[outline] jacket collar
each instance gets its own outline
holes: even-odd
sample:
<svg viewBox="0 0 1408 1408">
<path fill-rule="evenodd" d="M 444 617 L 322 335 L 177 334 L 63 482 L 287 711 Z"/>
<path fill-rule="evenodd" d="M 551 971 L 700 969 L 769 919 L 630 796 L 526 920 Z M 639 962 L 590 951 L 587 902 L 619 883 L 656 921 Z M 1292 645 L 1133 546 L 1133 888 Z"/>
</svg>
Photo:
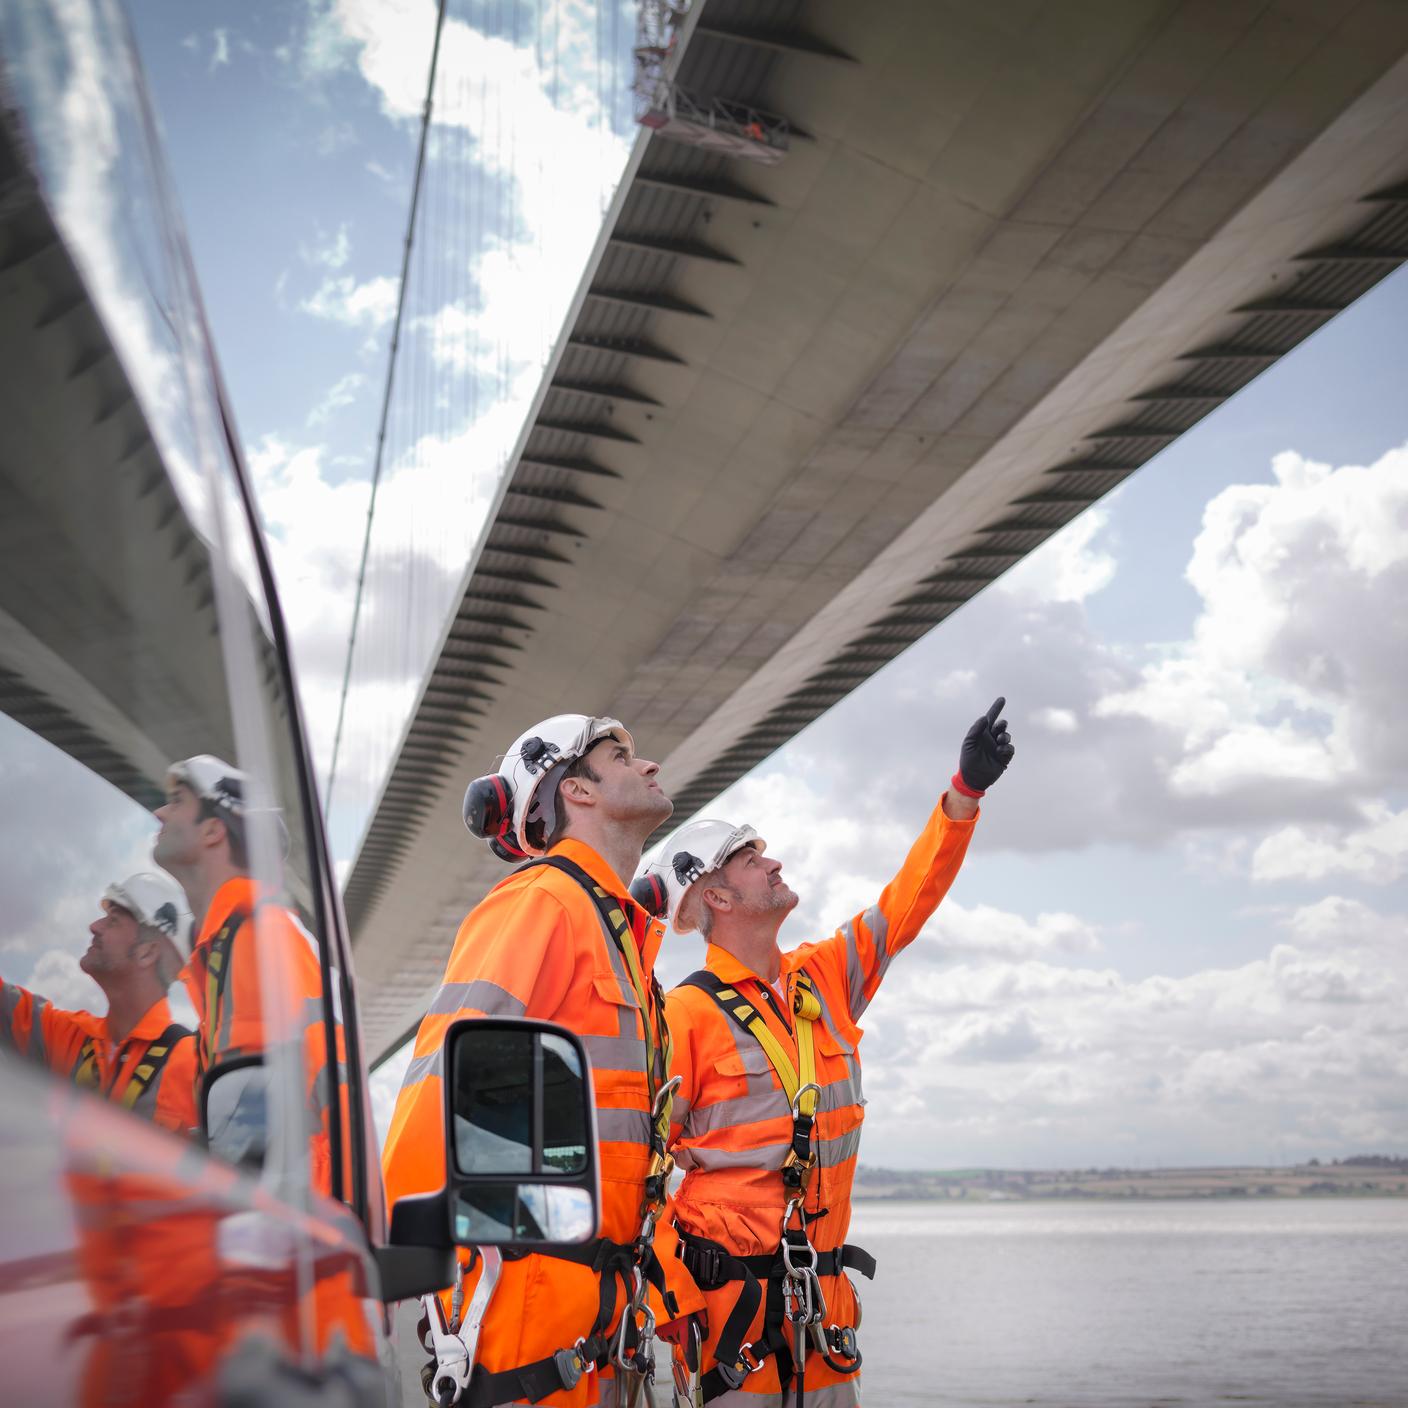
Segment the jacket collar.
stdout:
<svg viewBox="0 0 1408 1408">
<path fill-rule="evenodd" d="M 625 898 L 628 893 L 627 887 L 616 874 L 610 865 L 592 847 L 569 835 L 552 847 L 548 854 L 552 856 L 560 856 L 575 863 L 590 875 L 597 884 L 618 898 Z"/>
<path fill-rule="evenodd" d="M 259 889 L 251 876 L 234 876 L 219 887 L 212 899 L 193 947 L 193 951 L 205 944 L 217 933 L 231 913 L 238 908 L 252 909 L 259 897 Z"/>
<path fill-rule="evenodd" d="M 548 854 L 572 861 L 588 874 L 593 881 L 623 904 L 623 911 L 629 920 L 641 953 L 642 963 L 647 974 L 652 970 L 664 937 L 665 927 L 661 921 L 652 918 L 629 898 L 628 887 L 616 874 L 608 862 L 586 843 L 568 835 L 553 847 Z"/>
<path fill-rule="evenodd" d="M 127 1040 L 155 1041 L 171 1025 L 173 1018 L 167 999 L 162 996 L 151 1006 L 128 1034 Z"/>
<path fill-rule="evenodd" d="M 739 959 L 726 950 L 710 942 L 706 951 L 705 967 L 726 983 L 734 984 L 744 979 L 750 979 L 766 986 L 766 980 L 756 973 Z"/>
</svg>

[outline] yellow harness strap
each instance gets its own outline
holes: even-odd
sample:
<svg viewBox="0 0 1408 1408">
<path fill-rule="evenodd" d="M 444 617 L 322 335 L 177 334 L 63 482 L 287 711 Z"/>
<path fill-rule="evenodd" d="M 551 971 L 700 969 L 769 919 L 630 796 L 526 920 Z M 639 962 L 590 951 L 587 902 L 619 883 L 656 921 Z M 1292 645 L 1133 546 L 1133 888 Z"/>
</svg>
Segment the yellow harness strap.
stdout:
<svg viewBox="0 0 1408 1408">
<path fill-rule="evenodd" d="M 650 991 L 640 963 L 640 956 L 626 916 L 612 896 L 601 887 L 593 883 L 592 892 L 611 930 L 613 938 L 626 966 L 640 1009 L 647 1049 L 647 1086 L 653 1103 L 667 1080 L 672 1054 L 669 1031 L 663 1020 L 663 1004 L 657 997 L 652 1018 L 652 1007 L 649 997 Z M 673 1096 L 668 1094 L 661 1104 L 655 1128 L 663 1149 L 668 1144 Z"/>
<path fill-rule="evenodd" d="M 786 1050 L 751 1003 L 734 989 L 727 987 L 718 989 L 715 996 L 739 1025 L 743 1026 L 761 1046 L 777 1074 L 790 1105 L 797 1102 L 799 1090 L 816 1083 L 814 1024 L 821 1016 L 821 1006 L 810 980 L 804 972 L 796 975 L 793 1007 L 796 1033 L 798 1062 L 795 1067 Z M 817 1091 L 806 1090 L 797 1106 L 801 1114 L 812 1118 L 816 1114 Z"/>
<path fill-rule="evenodd" d="M 97 1090 L 100 1084 L 100 1074 L 98 1066 L 96 1039 L 90 1036 L 84 1041 L 74 1068 L 72 1078 L 74 1085 L 80 1089 Z"/>
</svg>

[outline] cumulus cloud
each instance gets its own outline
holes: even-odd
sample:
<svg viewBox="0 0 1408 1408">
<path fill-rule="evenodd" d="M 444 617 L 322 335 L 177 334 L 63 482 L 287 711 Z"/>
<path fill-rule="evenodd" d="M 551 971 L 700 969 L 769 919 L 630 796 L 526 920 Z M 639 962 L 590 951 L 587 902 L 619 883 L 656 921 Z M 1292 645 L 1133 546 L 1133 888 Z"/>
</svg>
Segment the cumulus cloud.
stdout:
<svg viewBox="0 0 1408 1408">
<path fill-rule="evenodd" d="M 307 423 L 310 428 L 325 424 L 340 411 L 357 403 L 368 386 L 368 378 L 360 372 L 351 372 L 338 379 L 309 413 Z"/>
<path fill-rule="evenodd" d="M 452 12 L 444 25 L 424 176 L 422 216 L 406 298 L 400 357 L 336 782 L 333 835 L 340 854 L 361 832 L 498 480 L 534 396 L 635 131 L 616 93 L 603 102 L 597 60 L 602 42 L 595 4 L 551 0 L 538 11 L 539 24 L 513 36 L 480 32 Z M 282 591 L 300 596 L 291 609 L 303 658 L 300 681 L 321 766 L 328 759 L 341 689 L 341 660 L 362 532 L 324 533 L 307 512 L 296 529 L 293 509 L 327 505 L 327 523 L 344 523 L 351 498 L 324 446 L 297 446 L 285 435 L 282 460 L 266 458 L 271 492 L 285 503 L 265 515 L 284 545 L 276 554 Z M 314 0 L 301 62 L 311 81 L 357 74 L 375 96 L 385 116 L 410 134 L 422 113 L 436 8 L 431 0 Z M 300 306 L 313 317 L 370 334 L 384 329 L 395 310 L 399 289 L 389 276 L 362 278 L 347 266 L 349 243 L 342 229 L 304 254 L 323 280 Z M 325 427 L 362 389 L 344 378 L 311 413 L 308 428 Z"/>
<path fill-rule="evenodd" d="M 379 328 L 390 322 L 395 313 L 400 282 L 390 275 L 379 275 L 360 281 L 350 275 L 340 275 L 325 279 L 315 291 L 301 302 L 300 308 L 313 316 L 352 326 Z"/>
<path fill-rule="evenodd" d="M 1316 882 L 1330 876 L 1347 876 L 1375 884 L 1387 884 L 1401 877 L 1408 869 L 1408 810 L 1395 812 L 1383 801 L 1375 801 L 1364 805 L 1365 825 L 1353 830 L 1291 826 L 1278 830 L 1262 840 L 1251 857 L 1251 876 L 1258 881 L 1295 881 Z"/>
<path fill-rule="evenodd" d="M 1115 577 L 1118 562 L 1112 552 L 1097 540 L 1109 526 L 1110 507 L 1108 502 L 1089 510 L 1026 557 L 1000 579 L 996 587 L 1004 595 L 1021 600 L 1060 603 L 1080 603 L 1108 586 Z"/>
<path fill-rule="evenodd" d="M 299 244 L 299 254 L 303 261 L 309 265 L 331 269 L 340 269 L 346 265 L 351 255 L 351 244 L 348 226 L 344 221 L 333 236 L 320 235 L 310 243 Z"/>
<path fill-rule="evenodd" d="M 1102 715 L 1143 718 L 1177 734 L 1180 749 L 1165 761 L 1169 785 L 1182 796 L 1221 797 L 1268 780 L 1321 790 L 1329 784 L 1378 788 L 1408 772 L 1408 742 L 1394 721 L 1408 646 L 1408 616 L 1400 607 L 1408 595 L 1408 445 L 1387 452 L 1375 465 L 1332 468 L 1287 451 L 1274 458 L 1274 484 L 1232 485 L 1209 502 L 1186 575 L 1202 602 L 1192 635 L 1140 670 L 1137 684 L 1111 693 L 1099 703 Z"/>
<path fill-rule="evenodd" d="M 1275 919 L 1266 956 L 1238 967 L 1171 977 L 1126 978 L 1113 968 L 1053 963 L 1040 958 L 910 966 L 903 956 L 867 1014 L 868 1160 L 942 1165 L 958 1162 L 1031 1163 L 1033 1147 L 1044 1161 L 1238 1162 L 1253 1157 L 1307 1157 L 1327 1150 L 1402 1147 L 1408 1058 L 1408 953 L 1400 915 L 1384 915 L 1358 902 L 1329 897 Z"/>
<path fill-rule="evenodd" d="M 230 62 L 230 40 L 229 31 L 224 28 L 215 28 L 212 33 L 212 51 L 208 71 L 213 73 L 220 67 L 227 66 Z"/>
<path fill-rule="evenodd" d="M 1186 637 L 1150 645 L 1116 643 L 1092 624 L 1089 598 L 1114 576 L 1111 520 L 1094 513 L 1073 522 L 997 589 L 985 592 L 795 740 L 787 754 L 791 768 L 805 767 L 823 796 L 842 796 L 863 822 L 901 814 L 916 824 L 947 780 L 963 731 L 995 694 L 1005 694 L 1018 756 L 984 822 L 984 849 L 1078 850 L 1098 842 L 1153 849 L 1175 841 L 1212 868 L 1224 869 L 1239 846 L 1243 874 L 1262 839 L 1299 827 L 1269 844 L 1257 862 L 1267 876 L 1283 872 L 1299 835 L 1344 852 L 1337 869 L 1317 850 L 1325 874 L 1388 875 L 1399 833 L 1379 814 L 1365 811 L 1408 783 L 1408 744 L 1394 723 L 1408 645 L 1408 447 L 1391 451 L 1370 468 L 1329 469 L 1279 455 L 1272 483 L 1235 485 L 1212 498 L 1189 556 L 1188 578 L 1198 593 L 1198 610 Z"/>
<path fill-rule="evenodd" d="M 71 952 L 54 950 L 45 953 L 36 964 L 27 984 L 31 990 L 44 996 L 57 1007 L 69 1010 L 84 1010 L 100 1014 L 107 1011 L 107 1001 L 97 983 L 79 968 L 77 959 Z"/>
</svg>

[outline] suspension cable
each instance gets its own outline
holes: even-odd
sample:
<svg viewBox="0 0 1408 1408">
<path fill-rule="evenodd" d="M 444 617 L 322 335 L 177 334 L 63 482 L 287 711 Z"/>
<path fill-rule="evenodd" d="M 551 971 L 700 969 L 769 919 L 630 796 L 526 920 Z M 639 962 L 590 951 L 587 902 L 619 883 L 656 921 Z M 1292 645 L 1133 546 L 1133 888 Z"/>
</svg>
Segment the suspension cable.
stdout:
<svg viewBox="0 0 1408 1408">
<path fill-rule="evenodd" d="M 410 272 L 410 267 L 433 104 L 433 95 L 448 0 L 439 0 L 403 253 L 397 304 L 392 333 L 371 482 L 371 486 L 333 747 L 327 780 L 325 817 L 330 825 L 333 791 L 345 716 L 369 555 L 371 536 L 391 405 L 396 364 Z"/>
</svg>

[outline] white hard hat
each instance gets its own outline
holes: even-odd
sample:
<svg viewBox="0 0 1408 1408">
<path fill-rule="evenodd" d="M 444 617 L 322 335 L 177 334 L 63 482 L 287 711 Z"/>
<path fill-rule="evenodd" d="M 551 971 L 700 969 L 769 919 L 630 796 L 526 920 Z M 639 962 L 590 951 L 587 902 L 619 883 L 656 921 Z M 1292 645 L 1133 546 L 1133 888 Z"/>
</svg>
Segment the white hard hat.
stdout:
<svg viewBox="0 0 1408 1408">
<path fill-rule="evenodd" d="M 191 758 L 171 763 L 167 770 L 167 783 L 183 783 L 199 798 L 215 807 L 223 819 L 241 823 L 255 817 L 269 817 L 274 824 L 281 851 L 287 856 L 289 848 L 289 835 L 280 807 L 256 808 L 248 804 L 249 775 L 214 755 L 197 755 Z"/>
<path fill-rule="evenodd" d="M 136 873 L 122 881 L 109 884 L 100 901 L 106 910 L 115 905 L 130 913 L 139 925 L 157 930 L 179 946 L 188 948 L 191 916 L 183 889 L 170 877 L 150 872 Z"/>
<path fill-rule="evenodd" d="M 174 782 L 184 784 L 198 797 L 236 816 L 243 816 L 245 808 L 245 798 L 248 782 L 247 774 L 212 755 L 199 755 L 170 764 L 167 770 L 168 783 Z"/>
<path fill-rule="evenodd" d="M 634 750 L 633 738 L 617 719 L 565 713 L 542 721 L 517 738 L 505 755 L 501 773 L 475 779 L 466 790 L 463 810 L 464 822 L 472 833 L 487 840 L 501 858 L 512 860 L 544 854 L 556 821 L 556 791 L 564 770 L 600 741 L 610 736 Z"/>
<path fill-rule="evenodd" d="M 698 819 L 681 826 L 666 839 L 656 859 L 643 868 L 631 885 L 631 896 L 651 913 L 668 919 L 678 932 L 686 933 L 699 926 L 687 919 L 682 924 L 680 915 L 686 896 L 697 881 L 723 865 L 739 850 L 751 845 L 762 855 L 766 843 L 751 826 L 737 826 L 722 820 Z"/>
</svg>

